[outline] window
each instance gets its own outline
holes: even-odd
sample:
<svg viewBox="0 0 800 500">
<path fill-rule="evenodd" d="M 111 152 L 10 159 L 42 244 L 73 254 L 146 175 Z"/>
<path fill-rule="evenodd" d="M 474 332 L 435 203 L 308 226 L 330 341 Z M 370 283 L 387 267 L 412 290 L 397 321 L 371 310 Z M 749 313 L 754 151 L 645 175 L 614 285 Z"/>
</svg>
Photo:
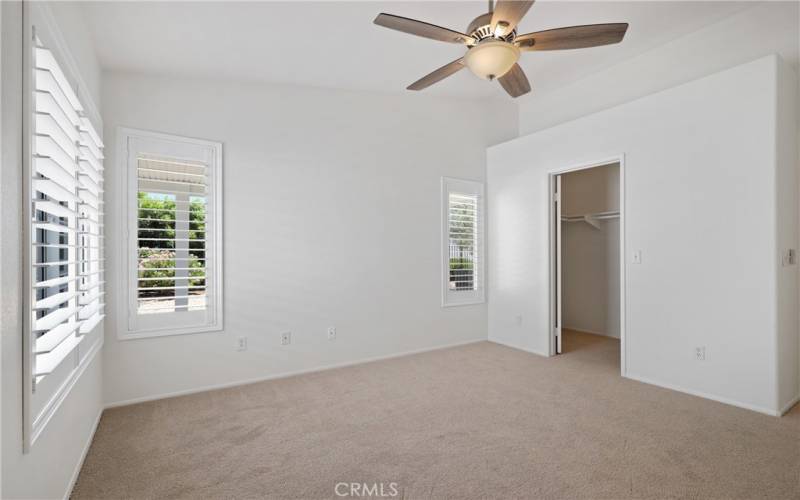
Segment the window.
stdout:
<svg viewBox="0 0 800 500">
<path fill-rule="evenodd" d="M 484 301 L 484 286 L 483 205 L 483 184 L 471 181 L 448 178 L 442 178 L 442 237 L 443 277 L 442 306 L 450 306 L 480 303 Z"/>
<path fill-rule="evenodd" d="M 120 316 L 127 319 L 122 335 L 128 338 L 202 332 L 221 329 L 222 311 L 220 218 L 221 196 L 221 145 L 217 143 L 141 131 L 122 129 L 120 135 L 127 151 L 128 233 L 127 263 L 128 268 L 126 311 Z"/>
<path fill-rule="evenodd" d="M 62 51 L 53 43 L 48 46 L 43 42 L 45 31 L 32 26 L 31 43 L 26 45 L 26 67 L 30 68 L 26 82 L 25 120 L 26 142 L 24 228 L 28 249 L 25 253 L 26 315 L 24 333 L 26 386 L 31 388 L 24 393 L 25 423 L 25 449 L 29 449 L 80 373 L 102 343 L 102 329 L 98 327 L 104 317 L 103 262 L 103 142 L 83 106 L 90 103 L 71 83 L 79 78 L 74 71 L 66 72 L 60 63 Z"/>
</svg>

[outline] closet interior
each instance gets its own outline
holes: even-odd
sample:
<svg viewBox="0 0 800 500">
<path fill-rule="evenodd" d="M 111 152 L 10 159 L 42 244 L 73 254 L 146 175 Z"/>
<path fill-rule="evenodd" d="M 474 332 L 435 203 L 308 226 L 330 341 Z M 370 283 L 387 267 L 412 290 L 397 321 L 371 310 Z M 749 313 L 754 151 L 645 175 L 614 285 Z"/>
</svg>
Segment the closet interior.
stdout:
<svg viewBox="0 0 800 500">
<path fill-rule="evenodd" d="M 620 339 L 620 163 L 613 164 L 573 171 L 559 175 L 556 180 L 559 203 L 557 241 L 557 292 L 559 303 L 557 336 L 558 352 L 567 352 L 578 349 L 599 339 L 587 335 L 600 335 L 614 339 Z"/>
</svg>

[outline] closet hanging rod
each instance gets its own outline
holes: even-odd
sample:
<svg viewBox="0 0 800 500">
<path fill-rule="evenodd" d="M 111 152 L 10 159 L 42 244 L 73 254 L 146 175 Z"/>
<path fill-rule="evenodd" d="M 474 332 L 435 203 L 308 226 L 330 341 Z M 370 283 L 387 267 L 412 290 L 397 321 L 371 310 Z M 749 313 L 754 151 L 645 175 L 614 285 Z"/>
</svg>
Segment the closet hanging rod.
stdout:
<svg viewBox="0 0 800 500">
<path fill-rule="evenodd" d="M 600 212 L 592 214 L 581 215 L 561 216 L 561 222 L 584 222 L 599 230 L 603 228 L 598 223 L 599 220 L 606 220 L 619 218 L 619 211 L 609 211 L 605 212 Z"/>
<path fill-rule="evenodd" d="M 562 221 L 584 221 L 587 217 L 598 220 L 607 219 L 619 218 L 621 212 L 617 211 L 607 211 L 605 212 L 600 212 L 587 214 L 577 215 L 565 215 L 561 217 Z"/>
</svg>

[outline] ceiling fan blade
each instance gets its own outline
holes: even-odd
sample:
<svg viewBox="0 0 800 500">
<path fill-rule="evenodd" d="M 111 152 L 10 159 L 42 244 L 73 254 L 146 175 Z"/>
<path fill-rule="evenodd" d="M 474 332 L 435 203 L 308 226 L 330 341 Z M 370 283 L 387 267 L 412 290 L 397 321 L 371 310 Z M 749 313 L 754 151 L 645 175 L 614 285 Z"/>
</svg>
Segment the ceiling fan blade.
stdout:
<svg viewBox="0 0 800 500">
<path fill-rule="evenodd" d="M 515 98 L 525 94 L 531 91 L 531 86 L 522 68 L 517 63 L 507 73 L 498 79 L 499 82 L 509 95 Z"/>
<path fill-rule="evenodd" d="M 380 13 L 374 20 L 374 24 L 395 30 L 427 38 L 445 42 L 461 44 L 472 44 L 477 43 L 475 39 L 465 34 L 445 28 L 424 22 L 408 18 L 384 13 Z"/>
<path fill-rule="evenodd" d="M 463 58 L 460 58 L 439 68 L 413 83 L 406 88 L 409 90 L 414 90 L 418 91 L 426 88 L 461 70 L 464 66 Z"/>
<path fill-rule="evenodd" d="M 628 28 L 628 23 L 613 23 L 609 24 L 599 24 L 578 26 L 559 28 L 516 36 L 514 43 L 522 50 L 530 51 L 543 50 L 559 50 L 585 48 L 619 43 L 623 39 Z"/>
<path fill-rule="evenodd" d="M 525 15 L 533 4 L 535 0 L 498 0 L 495 5 L 492 17 L 491 24 L 494 33 L 497 29 L 497 24 L 503 22 L 509 26 L 503 26 L 502 33 L 497 33 L 504 36 L 514 30 L 519 22 Z"/>
</svg>

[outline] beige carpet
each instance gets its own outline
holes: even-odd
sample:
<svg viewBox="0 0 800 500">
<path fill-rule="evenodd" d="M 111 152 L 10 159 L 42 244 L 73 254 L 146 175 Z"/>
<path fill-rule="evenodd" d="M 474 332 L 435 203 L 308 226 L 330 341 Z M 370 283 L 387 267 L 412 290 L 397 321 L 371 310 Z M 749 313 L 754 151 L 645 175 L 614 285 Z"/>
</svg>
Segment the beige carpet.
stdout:
<svg viewBox="0 0 800 500">
<path fill-rule="evenodd" d="M 183 498 L 187 499 L 336 498 L 335 485 L 340 482 L 385 483 L 384 495 L 392 492 L 389 483 L 396 482 L 400 498 L 614 498 L 800 498 L 800 407 L 780 419 L 620 378 L 617 341 L 574 332 L 565 339 L 567 354 L 547 359 L 487 342 L 358 366 L 110 410 L 105 413 L 73 494 L 73 498 Z"/>
</svg>

